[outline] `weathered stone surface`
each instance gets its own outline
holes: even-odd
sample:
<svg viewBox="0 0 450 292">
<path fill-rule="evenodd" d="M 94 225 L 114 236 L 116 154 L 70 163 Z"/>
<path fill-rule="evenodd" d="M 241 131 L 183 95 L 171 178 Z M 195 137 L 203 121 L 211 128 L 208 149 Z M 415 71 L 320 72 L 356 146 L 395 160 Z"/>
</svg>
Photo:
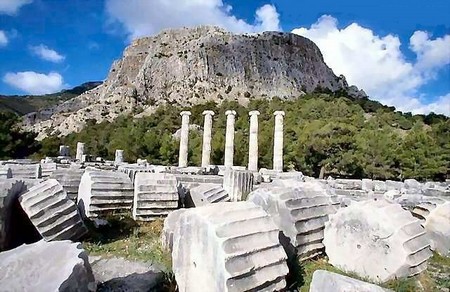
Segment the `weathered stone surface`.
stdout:
<svg viewBox="0 0 450 292">
<path fill-rule="evenodd" d="M 186 199 L 187 203 L 186 207 L 198 207 L 214 203 L 221 202 L 230 202 L 230 197 L 227 192 L 223 189 L 222 185 L 214 184 L 202 184 L 190 189 Z"/>
<path fill-rule="evenodd" d="M 212 175 L 192 175 L 180 174 L 176 174 L 177 181 L 185 188 L 188 190 L 192 188 L 196 187 L 202 184 L 218 184 L 222 185 L 223 184 L 224 178 L 220 176 Z"/>
<path fill-rule="evenodd" d="M 11 169 L 12 173 L 12 177 L 15 178 L 34 179 L 43 177 L 42 176 L 42 172 L 41 165 L 39 164 L 6 164 L 5 166 Z"/>
<path fill-rule="evenodd" d="M 61 184 L 57 181 L 53 179 L 49 179 L 37 185 L 32 187 L 25 193 L 19 196 L 19 201 L 22 208 L 28 216 L 30 220 L 44 239 L 48 241 L 57 240 L 77 240 L 82 236 L 87 233 L 87 229 L 82 221 L 74 202 L 69 199 Z"/>
<path fill-rule="evenodd" d="M 73 243 L 69 241 L 59 241 L 47 242 L 43 240 L 29 245 L 23 245 L 12 250 L 0 253 L 0 281 L 2 289 L 8 288 L 4 291 L 96 291 L 95 282 L 86 252 L 82 248 L 80 243 Z"/>
<path fill-rule="evenodd" d="M 288 269 L 286 262 L 287 256 L 278 239 L 279 231 L 271 218 L 261 207 L 249 202 L 231 202 L 227 203 L 219 203 L 201 207 L 188 209 L 181 215 L 173 236 L 173 247 L 172 258 L 174 274 L 180 291 L 276 291 L 285 288 L 286 284 L 285 279 Z"/>
<path fill-rule="evenodd" d="M 359 280 L 335 273 L 323 270 L 316 270 L 313 274 L 309 292 L 382 292 L 393 291 L 376 285 Z"/>
<path fill-rule="evenodd" d="M 387 191 L 386 182 L 377 180 L 373 180 L 374 190 L 377 193 L 383 193 Z"/>
<path fill-rule="evenodd" d="M 53 172 L 57 170 L 57 164 L 53 162 L 51 163 L 46 162 L 48 163 L 41 163 L 41 177 L 43 178 L 47 178 L 51 176 Z"/>
<path fill-rule="evenodd" d="M 78 192 L 78 206 L 82 215 L 86 217 L 100 217 L 113 212 L 118 213 L 129 212 L 131 209 L 133 201 L 133 194 L 134 188 L 129 178 L 126 174 L 119 172 L 95 170 L 86 170 L 81 179 L 81 180 Z"/>
<path fill-rule="evenodd" d="M 167 250 L 172 251 L 173 247 L 173 236 L 181 215 L 182 214 L 188 209 L 181 209 L 175 210 L 171 212 L 170 212 L 164 221 L 164 225 L 163 230 L 161 234 L 161 239 L 162 247 Z"/>
<path fill-rule="evenodd" d="M 9 245 L 9 238 L 12 231 L 11 228 L 11 215 L 14 201 L 17 199 L 20 194 L 27 190 L 24 182 L 18 180 L 12 179 L 5 179 L 0 181 L 0 251 L 6 249 Z"/>
<path fill-rule="evenodd" d="M 128 292 L 141 292 L 156 291 L 157 286 L 162 280 L 162 274 L 160 269 L 152 264 L 147 262 L 136 261 L 132 261 L 121 258 L 89 258 L 90 262 L 95 279 L 97 283 L 97 292 L 111 292 L 115 291 Z"/>
<path fill-rule="evenodd" d="M 425 229 L 429 238 L 431 242 L 431 248 L 440 254 L 444 256 L 450 257 L 450 202 L 446 202 L 438 205 L 426 216 L 426 220 L 424 224 Z"/>
<path fill-rule="evenodd" d="M 393 190 L 401 190 L 403 187 L 403 183 L 398 181 L 386 180 L 385 182 L 386 186 L 386 190 L 388 191 Z"/>
<path fill-rule="evenodd" d="M 135 180 L 133 210 L 133 218 L 136 220 L 151 221 L 161 217 L 166 217 L 169 213 L 178 208 L 179 202 L 178 184 L 175 175 L 164 173 L 137 173 Z"/>
<path fill-rule="evenodd" d="M 269 213 L 278 227 L 289 240 L 291 245 L 295 248 L 301 260 L 311 258 L 323 253 L 324 246 L 322 242 L 323 236 L 324 223 L 328 220 L 328 216 L 336 211 L 336 207 L 330 196 L 325 189 L 319 188 L 310 183 L 303 183 L 294 189 L 281 187 L 265 188 L 260 188 L 249 194 L 248 200 L 262 207 L 265 211 Z"/>
<path fill-rule="evenodd" d="M 374 191 L 374 183 L 372 179 L 362 179 L 361 182 L 361 189 L 368 192 L 370 191 Z"/>
<path fill-rule="evenodd" d="M 55 170 L 50 177 L 52 179 L 56 179 L 60 183 L 70 199 L 77 202 L 78 190 L 81 180 L 81 178 L 84 172 L 84 169 L 74 168 L 60 168 Z"/>
<path fill-rule="evenodd" d="M 330 186 L 336 189 L 345 190 L 362 190 L 362 180 L 350 179 L 336 179 L 334 180 L 329 180 L 328 182 Z"/>
<path fill-rule="evenodd" d="M 0 166 L 0 179 L 3 179 L 12 178 L 12 171 L 10 167 L 4 166 Z"/>
<path fill-rule="evenodd" d="M 332 90 L 349 89 L 344 77 L 337 77 L 325 63 L 318 47 L 311 41 L 295 34 L 272 32 L 249 35 L 236 35 L 215 27 L 198 27 L 167 30 L 155 36 L 135 40 L 124 52 L 123 57 L 112 65 L 109 76 L 103 84 L 88 92 L 57 106 L 51 119 L 30 127 L 34 130 L 40 132 L 39 138 L 58 131 L 63 135 L 82 129 L 88 119 L 94 119 L 98 121 L 111 120 L 122 114 L 131 113 L 134 108 L 142 106 L 146 115 L 157 105 L 173 102 L 185 106 L 217 100 L 220 93 L 220 99 L 233 100 L 237 97 L 241 104 L 253 97 L 294 97 L 312 91 L 318 86 Z M 250 70 L 247 64 L 252 64 Z"/>
<path fill-rule="evenodd" d="M 118 167 L 118 171 L 122 172 L 127 174 L 134 185 L 134 183 L 136 174 L 140 172 L 155 173 L 154 168 L 140 165 L 132 164 L 123 164 Z"/>
<path fill-rule="evenodd" d="M 340 209 L 334 215 L 330 215 L 329 221 L 325 223 L 324 240 L 325 250 L 331 264 L 344 270 L 354 272 L 363 277 L 367 277 L 375 281 L 385 281 L 396 277 L 400 278 L 418 274 L 426 269 L 428 259 L 431 255 L 430 245 L 424 228 L 420 225 L 420 221 L 415 218 L 407 211 L 403 210 L 399 204 L 392 204 L 382 200 L 372 201 L 356 202 L 346 208 Z"/>
<path fill-rule="evenodd" d="M 229 169 L 227 169 L 224 174 L 223 185 L 224 190 L 228 193 L 232 201 L 238 201 L 245 200 L 247 196 L 253 189 L 253 173 L 249 171 L 244 171 Z"/>
</svg>

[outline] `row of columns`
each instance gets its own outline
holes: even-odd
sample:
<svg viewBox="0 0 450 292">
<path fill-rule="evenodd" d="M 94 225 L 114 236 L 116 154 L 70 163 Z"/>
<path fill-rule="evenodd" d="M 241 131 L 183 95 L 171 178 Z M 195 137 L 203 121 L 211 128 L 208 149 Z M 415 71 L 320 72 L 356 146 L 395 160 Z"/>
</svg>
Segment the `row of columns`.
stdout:
<svg viewBox="0 0 450 292">
<path fill-rule="evenodd" d="M 275 117 L 274 138 L 273 165 L 273 169 L 280 172 L 283 172 L 283 124 L 285 111 L 277 111 L 273 113 Z M 249 111 L 250 118 L 249 141 L 249 149 L 248 170 L 258 172 L 258 119 L 259 111 Z M 233 167 L 235 122 L 236 111 L 229 110 L 225 113 L 227 117 L 226 122 L 225 153 L 224 160 L 224 167 Z M 205 167 L 210 165 L 212 133 L 212 120 L 215 113 L 211 110 L 207 110 L 202 113 L 204 116 L 204 125 L 202 155 L 202 162 L 201 166 Z M 189 118 L 191 114 L 188 110 L 180 113 L 182 120 L 179 157 L 179 167 L 187 167 L 188 161 Z"/>
</svg>

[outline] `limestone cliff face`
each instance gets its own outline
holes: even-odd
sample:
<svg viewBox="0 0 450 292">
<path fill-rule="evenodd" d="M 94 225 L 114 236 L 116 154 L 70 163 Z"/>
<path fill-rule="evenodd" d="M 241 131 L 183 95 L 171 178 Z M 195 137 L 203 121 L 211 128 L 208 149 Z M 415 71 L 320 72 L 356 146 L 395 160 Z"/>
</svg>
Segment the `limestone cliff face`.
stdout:
<svg viewBox="0 0 450 292">
<path fill-rule="evenodd" d="M 325 64 L 319 48 L 310 40 L 300 36 L 288 33 L 269 32 L 249 35 L 236 35 L 215 27 L 204 27 L 178 29 L 163 31 L 157 36 L 138 39 L 126 48 L 122 58 L 114 62 L 106 81 L 98 87 L 58 106 L 50 119 L 35 124 L 29 127 L 40 134 L 41 138 L 50 133 L 59 133 L 63 135 L 82 129 L 87 119 L 104 120 L 112 120 L 120 114 L 132 113 L 135 108 L 143 109 L 143 114 L 149 113 L 157 106 L 165 103 L 178 104 L 184 106 L 210 101 L 235 100 L 245 104 L 250 98 L 293 98 L 312 91 L 318 86 L 334 90 L 349 88 L 344 78 L 335 76 L 331 69 Z"/>
</svg>

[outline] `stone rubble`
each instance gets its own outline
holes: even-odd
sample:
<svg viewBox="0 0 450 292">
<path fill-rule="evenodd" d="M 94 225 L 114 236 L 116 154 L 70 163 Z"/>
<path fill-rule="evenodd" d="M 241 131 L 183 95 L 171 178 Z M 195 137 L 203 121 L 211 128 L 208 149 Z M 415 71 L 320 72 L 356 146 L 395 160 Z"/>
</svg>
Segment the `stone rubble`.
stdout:
<svg viewBox="0 0 450 292">
<path fill-rule="evenodd" d="M 275 291 L 284 289 L 286 285 L 285 277 L 289 271 L 286 262 L 287 256 L 278 239 L 279 231 L 270 216 L 258 206 L 249 202 L 229 202 L 188 209 L 180 216 L 178 225 L 173 235 L 173 247 L 172 258 L 173 268 L 179 291 Z"/>
<path fill-rule="evenodd" d="M 313 274 L 310 286 L 309 292 L 383 292 L 394 291 L 387 289 L 385 289 L 379 286 L 359 280 L 335 273 L 323 270 L 316 270 Z"/>
<path fill-rule="evenodd" d="M 37 185 L 32 187 L 25 193 L 19 196 L 19 201 L 22 208 L 28 216 L 30 220 L 44 239 L 48 241 L 57 240 L 77 240 L 88 232 L 79 214 L 75 203 L 69 199 L 61 184 L 57 181 L 53 179 L 49 179 Z"/>
</svg>

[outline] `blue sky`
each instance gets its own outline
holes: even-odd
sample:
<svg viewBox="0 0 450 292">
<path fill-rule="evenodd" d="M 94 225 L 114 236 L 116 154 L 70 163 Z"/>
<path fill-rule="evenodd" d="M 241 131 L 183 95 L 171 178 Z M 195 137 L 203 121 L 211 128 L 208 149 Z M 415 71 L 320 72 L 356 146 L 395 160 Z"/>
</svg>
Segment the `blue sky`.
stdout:
<svg viewBox="0 0 450 292">
<path fill-rule="evenodd" d="M 214 24 L 235 32 L 257 32 L 265 30 L 279 30 L 296 33 L 312 39 L 322 51 L 326 62 L 337 75 L 344 74 L 349 82 L 365 90 L 372 98 L 406 111 L 421 113 L 433 111 L 450 115 L 450 0 L 371 1 L 342 0 L 338 1 L 324 0 L 306 1 L 280 0 L 276 1 L 200 0 L 73 0 L 69 1 L 53 0 L 0 0 L 0 94 L 37 94 L 53 92 L 78 85 L 84 82 L 105 79 L 113 61 L 121 56 L 124 48 L 134 38 L 158 33 L 160 29 L 203 24 Z"/>
</svg>

